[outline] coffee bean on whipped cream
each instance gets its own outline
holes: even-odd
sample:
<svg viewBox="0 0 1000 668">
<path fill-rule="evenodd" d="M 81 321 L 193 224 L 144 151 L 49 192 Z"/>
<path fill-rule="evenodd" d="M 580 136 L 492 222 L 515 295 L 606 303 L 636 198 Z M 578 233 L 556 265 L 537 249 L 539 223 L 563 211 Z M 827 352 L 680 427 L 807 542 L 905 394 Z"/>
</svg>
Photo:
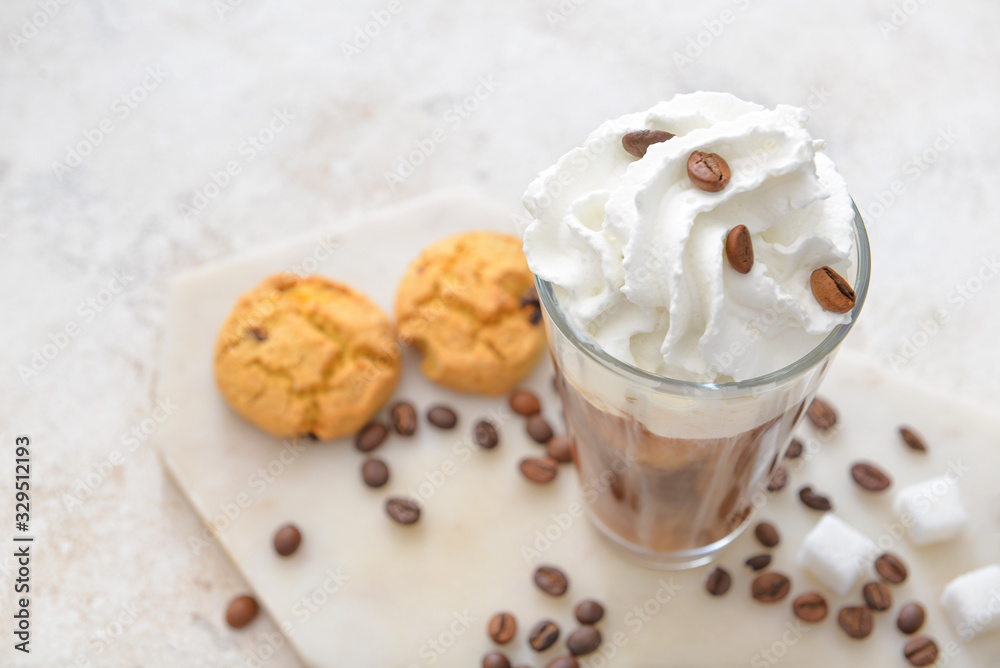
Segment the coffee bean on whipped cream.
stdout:
<svg viewBox="0 0 1000 668">
<path fill-rule="evenodd" d="M 362 480 L 368 487 L 375 488 L 379 488 L 383 486 L 387 483 L 390 476 L 388 466 L 383 460 L 376 458 L 366 460 L 362 466 Z"/>
<path fill-rule="evenodd" d="M 496 614 L 492 617 L 488 625 L 488 633 L 491 639 L 498 644 L 508 644 L 514 637 L 517 630 L 517 623 L 515 618 L 512 614 L 505 612 Z"/>
<path fill-rule="evenodd" d="M 544 445 L 553 437 L 554 433 L 548 422 L 539 414 L 529 416 L 526 423 L 526 431 L 531 438 L 538 443 Z"/>
<path fill-rule="evenodd" d="M 398 523 L 404 525 L 410 525 L 415 523 L 419 520 L 421 512 L 420 507 L 417 503 L 407 498 L 399 497 L 390 497 L 386 503 L 386 511 L 391 518 Z"/>
<path fill-rule="evenodd" d="M 457 415 L 453 409 L 443 405 L 435 405 L 428 410 L 427 415 L 428 421 L 433 425 L 441 429 L 451 429 L 455 427 L 458 421 Z"/>
<path fill-rule="evenodd" d="M 416 410 L 412 403 L 405 401 L 396 403 L 390 410 L 391 420 L 394 429 L 401 435 L 406 436 L 410 436 L 414 434 L 417 428 L 417 415 Z"/>
<path fill-rule="evenodd" d="M 746 559 L 744 563 L 754 571 L 760 571 L 770 565 L 772 558 L 770 554 L 764 553 L 752 556 Z"/>
<path fill-rule="evenodd" d="M 525 417 L 537 414 L 541 411 L 541 404 L 537 396 L 532 392 L 524 389 L 520 389 L 515 391 L 510 395 L 509 404 L 512 410 L 516 413 Z"/>
<path fill-rule="evenodd" d="M 301 543 L 302 539 L 300 530 L 293 524 L 286 524 L 279 529 L 274 535 L 273 542 L 276 552 L 282 556 L 290 556 L 297 550 Z"/>
<path fill-rule="evenodd" d="M 482 662 L 482 668 L 511 668 L 511 664 L 507 656 L 499 652 L 492 652 L 484 655 Z"/>
<path fill-rule="evenodd" d="M 811 486 L 805 486 L 799 490 L 799 497 L 803 504 L 814 510 L 827 511 L 832 509 L 832 502 L 826 497 L 815 492 Z"/>
<path fill-rule="evenodd" d="M 623 148 L 630 154 L 636 157 L 641 158 L 645 156 L 649 146 L 672 139 L 675 135 L 664 131 L 647 129 L 627 133 L 623 136 L 622 141 Z"/>
<path fill-rule="evenodd" d="M 546 446 L 546 450 L 549 457 L 560 463 L 572 463 L 574 442 L 572 438 L 566 435 L 556 435 L 551 438 Z"/>
<path fill-rule="evenodd" d="M 856 301 L 856 296 L 854 291 L 844 278 L 831 268 L 826 265 L 812 272 L 810 282 L 812 293 L 819 304 L 825 310 L 837 313 L 847 313 L 854 308 Z"/>
<path fill-rule="evenodd" d="M 524 458 L 519 464 L 519 469 L 525 478 L 534 483 L 543 484 L 551 482 L 557 476 L 559 463 L 553 459 L 546 457 L 544 458 Z"/>
<path fill-rule="evenodd" d="M 926 452 L 928 449 L 923 438 L 912 429 L 902 425 L 899 429 L 900 436 L 903 440 L 905 445 L 912 450 L 918 452 Z"/>
<path fill-rule="evenodd" d="M 605 612 L 604 608 L 599 602 L 589 599 L 581 602 L 576 606 L 574 613 L 577 620 L 582 624 L 589 625 L 593 625 L 600 621 L 604 616 Z"/>
<path fill-rule="evenodd" d="M 723 158 L 715 153 L 707 153 L 700 151 L 694 151 L 689 157 L 687 164 L 687 171 L 689 178 L 694 185 L 700 189 L 709 192 L 718 192 L 724 189 L 730 180 L 731 174 L 729 166 Z"/>
<path fill-rule="evenodd" d="M 874 620 L 872 612 L 869 608 L 860 606 L 848 606 L 841 609 L 838 614 L 838 623 L 848 636 L 855 639 L 862 639 L 871 634 L 874 626 Z"/>
<path fill-rule="evenodd" d="M 863 489 L 874 492 L 883 491 L 891 485 L 891 480 L 887 474 L 873 464 L 866 462 L 858 462 L 851 466 L 850 473 L 855 482 Z"/>
<path fill-rule="evenodd" d="M 837 424 L 838 418 L 837 412 L 829 401 L 819 397 L 815 397 L 809 406 L 806 412 L 807 417 L 814 426 L 821 430 L 828 430 Z"/>
<path fill-rule="evenodd" d="M 569 584 L 568 579 L 564 572 L 553 566 L 540 566 L 534 571 L 533 580 L 537 587 L 544 592 L 552 596 L 561 596 L 567 592 Z"/>
<path fill-rule="evenodd" d="M 529 633 L 528 642 L 531 648 L 538 652 L 542 652 L 552 646 L 558 639 L 560 634 L 560 630 L 557 624 L 550 620 L 542 620 L 535 625 Z"/>
<path fill-rule="evenodd" d="M 729 591 L 732 582 L 731 575 L 723 568 L 718 566 L 709 571 L 705 579 L 705 586 L 706 590 L 710 595 L 718 597 L 724 595 Z"/>
<path fill-rule="evenodd" d="M 257 615 L 259 610 L 258 602 L 251 596 L 244 595 L 236 598 L 231 602 L 227 610 L 226 617 L 226 621 L 229 626 L 237 629 L 242 628 L 250 624 Z"/>
<path fill-rule="evenodd" d="M 388 434 L 388 430 L 385 425 L 377 421 L 373 421 L 364 426 L 356 435 L 354 441 L 356 449 L 362 452 L 369 452 L 380 446 L 385 440 Z"/>
<path fill-rule="evenodd" d="M 499 436 L 496 427 L 490 422 L 486 420 L 481 420 L 475 425 L 474 432 L 474 436 L 477 444 L 484 449 L 493 449 L 499 444 Z"/>
<path fill-rule="evenodd" d="M 754 263 L 754 255 L 752 242 L 749 230 L 745 225 L 738 225 L 731 229 L 726 238 L 725 245 L 725 253 L 731 267 L 739 273 L 746 274 L 751 271 Z"/>
<path fill-rule="evenodd" d="M 787 484 L 788 479 L 787 474 L 787 470 L 783 467 L 778 467 L 767 485 L 767 490 L 770 492 L 775 492 L 784 488 Z"/>
</svg>

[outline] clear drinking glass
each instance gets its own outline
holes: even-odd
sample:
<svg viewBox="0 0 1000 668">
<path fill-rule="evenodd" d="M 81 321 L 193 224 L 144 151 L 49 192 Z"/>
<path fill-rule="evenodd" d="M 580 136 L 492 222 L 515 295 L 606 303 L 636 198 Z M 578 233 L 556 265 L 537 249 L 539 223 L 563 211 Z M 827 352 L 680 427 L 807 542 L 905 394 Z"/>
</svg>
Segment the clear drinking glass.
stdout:
<svg viewBox="0 0 1000 668">
<path fill-rule="evenodd" d="M 591 521 L 610 542 L 644 565 L 669 569 L 694 567 L 708 562 L 745 529 L 752 508 L 751 497 L 773 473 L 838 349 L 862 309 L 870 277 L 870 251 L 864 223 L 855 206 L 855 244 L 849 266 L 835 267 L 854 288 L 857 298 L 850 323 L 837 327 L 810 353 L 779 371 L 745 381 L 714 384 L 680 381 L 650 373 L 613 358 L 590 339 L 577 333 L 562 313 L 552 284 L 535 277 L 569 433 L 576 440 L 574 459 Z"/>
</svg>

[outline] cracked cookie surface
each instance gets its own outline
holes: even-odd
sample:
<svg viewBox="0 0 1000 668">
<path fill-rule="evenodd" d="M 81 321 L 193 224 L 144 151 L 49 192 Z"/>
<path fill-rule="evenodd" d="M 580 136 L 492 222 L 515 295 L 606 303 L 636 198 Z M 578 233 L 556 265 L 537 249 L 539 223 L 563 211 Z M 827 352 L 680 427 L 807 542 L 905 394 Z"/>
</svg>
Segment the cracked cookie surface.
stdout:
<svg viewBox="0 0 1000 668">
<path fill-rule="evenodd" d="M 324 441 L 355 433 L 382 407 L 396 386 L 402 365 L 394 329 L 386 314 L 362 294 L 345 285 L 316 276 L 301 278 L 287 273 L 269 277 L 251 291 L 241 296 L 219 332 L 214 353 L 215 380 L 226 402 L 246 420 L 278 438 L 311 435 Z"/>
<path fill-rule="evenodd" d="M 523 254 L 521 240 L 512 236 L 489 232 L 470 232 L 446 238 L 425 249 L 408 268 L 398 288 L 395 307 L 400 339 L 419 348 L 423 354 L 421 369 L 430 380 L 459 391 L 491 395 L 503 395 L 531 371 L 545 347 L 545 336 L 532 275 Z"/>
</svg>

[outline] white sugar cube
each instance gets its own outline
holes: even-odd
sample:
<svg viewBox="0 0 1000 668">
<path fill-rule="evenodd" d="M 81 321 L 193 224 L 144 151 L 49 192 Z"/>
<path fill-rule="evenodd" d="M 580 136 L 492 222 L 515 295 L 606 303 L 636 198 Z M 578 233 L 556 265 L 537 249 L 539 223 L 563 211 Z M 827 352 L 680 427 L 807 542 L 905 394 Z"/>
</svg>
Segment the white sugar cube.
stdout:
<svg viewBox="0 0 1000 668">
<path fill-rule="evenodd" d="M 968 642 L 978 635 L 1000 630 L 1000 565 L 992 565 L 959 576 L 947 585 L 942 596 L 941 602 L 961 639 Z"/>
<path fill-rule="evenodd" d="M 909 538 L 914 545 L 921 546 L 953 539 L 960 533 L 967 520 L 967 516 L 956 482 L 944 477 L 939 477 L 909 486 L 899 491 L 896 497 L 894 508 L 902 523 L 906 527 Z"/>
<path fill-rule="evenodd" d="M 799 563 L 821 581 L 840 595 L 846 594 L 870 566 L 877 551 L 876 545 L 870 539 L 828 511 L 805 537 L 799 556 Z"/>
</svg>

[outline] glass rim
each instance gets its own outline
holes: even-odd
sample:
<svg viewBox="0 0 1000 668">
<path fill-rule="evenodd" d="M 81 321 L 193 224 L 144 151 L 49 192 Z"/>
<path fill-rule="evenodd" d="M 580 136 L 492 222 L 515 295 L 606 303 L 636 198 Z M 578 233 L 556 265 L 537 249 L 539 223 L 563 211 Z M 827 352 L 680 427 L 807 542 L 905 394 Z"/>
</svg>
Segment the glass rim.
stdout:
<svg viewBox="0 0 1000 668">
<path fill-rule="evenodd" d="M 671 378 L 647 371 L 611 356 L 592 341 L 581 338 L 565 317 L 555 298 L 551 283 L 535 275 L 535 280 L 540 300 L 550 320 L 568 340 L 593 360 L 613 370 L 641 378 L 648 382 L 683 390 L 744 390 L 758 388 L 791 379 L 816 366 L 836 350 L 853 326 L 864 305 L 868 290 L 871 273 L 871 253 L 868 235 L 860 212 L 852 199 L 857 259 L 857 269 L 854 288 L 856 300 L 849 322 L 835 327 L 818 345 L 805 355 L 778 370 L 759 376 L 741 381 L 729 381 L 721 383 L 688 381 Z"/>
</svg>

